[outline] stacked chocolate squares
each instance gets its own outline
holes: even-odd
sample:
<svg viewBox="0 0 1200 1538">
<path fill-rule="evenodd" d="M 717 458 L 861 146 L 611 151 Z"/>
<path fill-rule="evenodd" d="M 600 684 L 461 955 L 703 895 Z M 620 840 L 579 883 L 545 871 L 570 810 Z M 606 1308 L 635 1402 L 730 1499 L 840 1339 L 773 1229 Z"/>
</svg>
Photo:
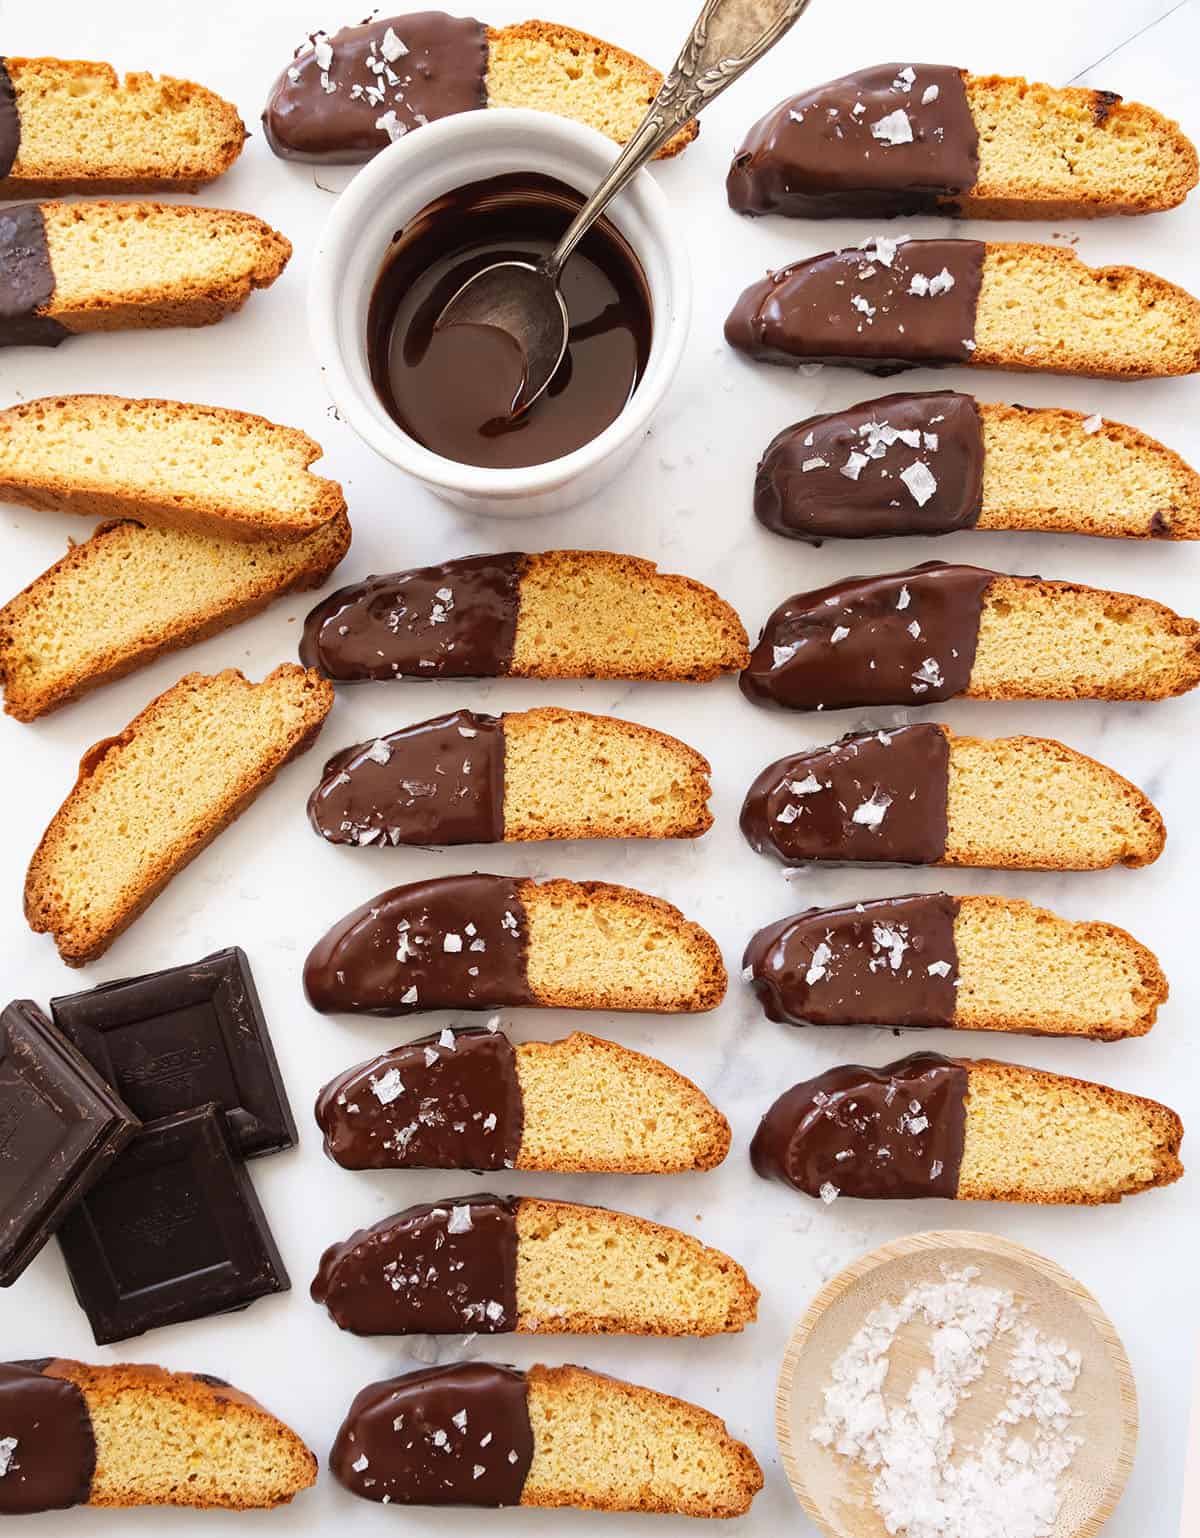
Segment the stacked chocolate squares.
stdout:
<svg viewBox="0 0 1200 1538">
<path fill-rule="evenodd" d="M 32 1001 L 13 1002 L 0 1016 L 0 1285 L 10 1285 L 56 1232 L 75 1291 L 99 1345 L 113 1343 L 155 1328 L 245 1307 L 261 1296 L 289 1290 L 289 1280 L 244 1161 L 295 1146 L 297 1133 L 246 956 L 234 947 L 183 966 L 51 1000 L 52 1023 Z"/>
</svg>

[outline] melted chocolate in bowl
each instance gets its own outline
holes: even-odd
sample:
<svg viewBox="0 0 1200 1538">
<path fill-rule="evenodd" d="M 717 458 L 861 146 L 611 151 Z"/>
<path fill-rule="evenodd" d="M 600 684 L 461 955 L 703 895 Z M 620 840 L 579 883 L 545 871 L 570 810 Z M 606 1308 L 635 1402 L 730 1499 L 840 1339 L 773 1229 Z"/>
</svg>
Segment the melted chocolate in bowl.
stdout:
<svg viewBox="0 0 1200 1538">
<path fill-rule="evenodd" d="M 523 355 L 510 336 L 491 327 L 454 325 L 435 332 L 434 323 L 446 303 L 469 278 L 499 259 L 535 260 L 549 253 L 584 199 L 554 178 L 532 173 L 515 173 L 464 186 L 433 201 L 397 233 L 377 280 L 367 318 L 368 359 L 373 385 L 388 413 L 415 440 L 446 459 L 487 468 L 518 468 L 554 461 L 590 442 L 618 417 L 645 371 L 651 343 L 652 306 L 645 275 L 631 246 L 606 218 L 594 225 L 563 269 L 561 284 L 570 320 L 567 352 L 545 395 L 515 420 L 509 413 L 523 375 Z"/>
</svg>

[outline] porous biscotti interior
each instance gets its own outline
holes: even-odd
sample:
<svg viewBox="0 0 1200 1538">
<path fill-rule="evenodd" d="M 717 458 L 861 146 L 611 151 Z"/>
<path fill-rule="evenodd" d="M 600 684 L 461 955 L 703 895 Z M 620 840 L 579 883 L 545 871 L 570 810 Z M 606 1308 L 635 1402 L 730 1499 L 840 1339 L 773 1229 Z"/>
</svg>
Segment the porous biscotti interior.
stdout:
<svg viewBox="0 0 1200 1538">
<path fill-rule="evenodd" d="M 84 1393 L 97 1442 L 97 1460 L 89 1504 L 95 1506 L 165 1505 L 243 1509 L 272 1507 L 285 1503 L 316 1481 L 316 1460 L 292 1430 L 260 1406 L 233 1391 L 186 1373 L 171 1373 L 157 1367 L 128 1364 L 97 1366 L 61 1362 L 56 1370 L 78 1384 Z"/>
<path fill-rule="evenodd" d="M 233 669 L 214 676 L 190 674 L 152 703 L 119 737 L 96 746 L 85 757 L 80 780 L 52 822 L 31 863 L 26 884 L 26 910 L 33 928 L 53 932 L 65 960 L 81 960 L 99 952 L 162 884 L 240 812 L 292 753 L 314 736 L 332 703 L 332 686 L 314 674 L 285 663 L 260 684 L 252 684 Z"/>
<path fill-rule="evenodd" d="M 1120 928 L 1101 922 L 1073 922 L 1026 902 L 987 896 L 962 897 L 953 929 L 959 969 L 954 1025 L 964 1029 L 1018 1030 L 1109 1039 L 1145 1034 L 1152 1026 L 1158 1007 L 1167 998 L 1167 983 L 1153 953 Z"/>
<path fill-rule="evenodd" d="M 616 719 L 549 707 L 504 716 L 504 828 L 506 840 L 561 838 L 670 838 L 698 836 L 710 828 L 708 762 L 691 748 L 655 730 Z"/>
<path fill-rule="evenodd" d="M 1087 418 L 1081 413 L 1055 409 L 1033 410 L 996 403 L 980 403 L 984 444 L 982 507 L 977 526 L 981 529 L 1032 528 L 1127 538 L 1168 537 L 1180 539 L 1200 538 L 1200 476 L 1174 452 L 1135 429 L 1119 423 Z"/>
<path fill-rule="evenodd" d="M 1186 374 L 1200 368 L 1200 301 L 1159 277 L 1130 267 L 1088 268 L 1074 253 L 1061 248 L 1025 243 L 987 243 L 976 313 L 972 361 L 978 365 L 1020 369 L 1029 368 L 1107 377 L 1143 377 Z"/>
<path fill-rule="evenodd" d="M 321 445 L 300 431 L 248 413 L 181 402 L 96 395 L 39 398 L 0 412 L 0 482 L 33 491 L 40 505 L 54 506 L 58 498 L 79 501 L 89 494 L 126 504 L 129 512 L 157 523 L 185 522 L 198 515 L 252 527 L 268 538 L 275 529 L 285 537 L 299 538 L 345 509 L 339 484 L 308 472 L 308 466 L 322 455 Z"/>
<path fill-rule="evenodd" d="M 957 1193 L 960 1199 L 1099 1204 L 1178 1179 L 1184 1173 L 1178 1157 L 1183 1128 L 1175 1114 L 1157 1103 L 1105 1087 L 1010 1064 L 980 1061 L 969 1063 L 965 1143 Z"/>
<path fill-rule="evenodd" d="M 762 1474 L 749 1448 L 731 1438 L 723 1422 L 705 1410 L 646 1388 L 605 1377 L 574 1366 L 550 1368 L 535 1365 L 528 1373 L 528 1400 L 535 1450 L 522 1494 L 522 1505 L 549 1507 L 569 1505 L 601 1510 L 676 1513 L 697 1517 L 733 1517 L 746 1511 L 762 1484 Z"/>
<path fill-rule="evenodd" d="M 233 542 L 174 530 L 146 528 L 131 521 L 102 527 L 0 611 L 0 674 L 8 713 L 27 721 L 101 683 L 131 670 L 169 649 L 179 648 L 245 618 L 282 594 L 321 583 L 349 548 L 349 525 L 342 514 L 306 538 L 287 542 Z"/>
<path fill-rule="evenodd" d="M 166 300 L 184 301 L 225 294 L 239 304 L 251 288 L 266 286 L 277 278 L 291 254 L 290 242 L 253 215 L 204 207 L 134 202 L 50 202 L 42 205 L 48 250 L 56 284 L 48 312 L 69 319 L 76 309 L 162 304 Z"/>
<path fill-rule="evenodd" d="M 604 1333 L 707 1336 L 741 1330 L 756 1314 L 757 1294 L 742 1268 L 728 1256 L 679 1231 L 626 1214 L 567 1203 L 524 1198 L 517 1211 L 517 1305 L 521 1329 L 543 1333 Z"/>
<path fill-rule="evenodd" d="M 119 183 L 142 189 L 156 185 L 195 188 L 221 174 L 238 157 L 246 134 L 235 106 L 205 88 L 187 81 L 141 73 L 126 74 L 123 83 L 108 64 L 42 58 L 9 60 L 5 61 L 13 83 L 20 124 L 19 148 L 11 175 L 16 178 L 74 185 L 99 179 L 107 185 Z"/>
<path fill-rule="evenodd" d="M 532 994 L 546 1007 L 679 1012 L 697 1012 L 714 1008 L 723 997 L 727 980 L 721 955 L 712 937 L 669 904 L 635 890 L 599 883 L 576 883 L 560 880 L 538 884 L 523 881 L 520 895 L 528 917 L 527 977 Z"/>
<path fill-rule="evenodd" d="M 1118 698 L 1159 699 L 1185 692 L 1200 683 L 1200 625 L 1151 600 L 1064 583 L 1000 576 L 990 583 L 983 600 L 977 648 L 967 694 L 987 698 Z"/>
<path fill-rule="evenodd" d="M 531 108 L 578 120 L 622 144 L 629 140 L 662 84 L 662 73 L 625 50 L 568 27 L 540 21 L 529 21 L 500 29 L 489 29 L 489 53 L 486 86 L 489 106 Z M 694 120 L 659 151 L 657 159 L 675 155 L 695 137 L 699 127 Z"/>
<path fill-rule="evenodd" d="M 1028 737 L 997 739 L 950 737 L 946 864 L 1041 869 L 1096 869 L 1118 864 L 1137 866 L 1152 862 L 1161 852 L 1165 837 L 1161 816 L 1139 789 L 1105 766 L 1052 740 Z"/>
<path fill-rule="evenodd" d="M 1058 89 L 1012 77 L 964 76 L 968 106 L 978 131 L 979 173 L 967 207 L 976 201 L 1029 202 L 1052 200 L 1100 203 L 1102 212 L 1115 213 L 1167 208 L 1179 203 L 1196 183 L 1197 152 L 1175 123 L 1143 104 L 1098 99 L 1099 93 L 1083 88 Z"/>
<path fill-rule="evenodd" d="M 748 659 L 747 636 L 735 612 L 711 590 L 687 578 L 658 572 L 653 563 L 629 556 L 583 551 L 557 551 L 527 556 L 522 572 L 511 673 L 518 676 L 643 678 L 706 680 L 743 667 Z"/>
<path fill-rule="evenodd" d="M 584 1033 L 575 1033 L 555 1043 L 522 1043 L 515 1048 L 516 1066 L 524 1110 L 524 1125 L 516 1167 L 524 1169 L 591 1170 L 644 1173 L 713 1168 L 725 1158 L 731 1141 L 728 1123 L 695 1084 L 657 1060 Z"/>
</svg>

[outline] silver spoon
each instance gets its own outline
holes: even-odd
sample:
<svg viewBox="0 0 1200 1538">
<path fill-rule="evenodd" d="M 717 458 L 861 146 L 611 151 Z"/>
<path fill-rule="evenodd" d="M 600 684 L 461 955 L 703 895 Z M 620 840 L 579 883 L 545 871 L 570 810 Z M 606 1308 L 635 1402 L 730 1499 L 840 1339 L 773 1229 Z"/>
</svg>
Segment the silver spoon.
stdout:
<svg viewBox="0 0 1200 1538">
<path fill-rule="evenodd" d="M 808 6 L 809 0 L 705 0 L 685 45 L 644 118 L 609 171 L 550 254 L 537 262 L 510 260 L 492 264 L 470 278 L 449 300 L 436 321 L 437 330 L 457 323 L 491 327 L 508 334 L 522 350 L 526 368 L 510 408 L 513 418 L 528 409 L 545 391 L 563 359 L 568 343 L 568 312 L 559 284 L 562 268 L 584 235 L 610 202 L 659 149 L 728 86 L 738 79 L 788 31 Z"/>
</svg>

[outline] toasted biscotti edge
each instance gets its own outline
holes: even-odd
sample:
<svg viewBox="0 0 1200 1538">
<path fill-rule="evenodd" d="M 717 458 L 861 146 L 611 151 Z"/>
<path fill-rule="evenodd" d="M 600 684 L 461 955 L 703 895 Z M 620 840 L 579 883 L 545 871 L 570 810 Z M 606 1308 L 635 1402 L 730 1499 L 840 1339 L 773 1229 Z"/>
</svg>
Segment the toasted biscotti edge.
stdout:
<svg viewBox="0 0 1200 1538">
<path fill-rule="evenodd" d="M 596 1510 L 674 1513 L 703 1518 L 727 1518 L 744 1514 L 763 1485 L 762 1471 L 749 1448 L 731 1436 L 725 1423 L 713 1414 L 684 1400 L 571 1365 L 552 1368 L 536 1365 L 527 1370 L 529 1412 L 534 1434 L 534 1456 L 520 1500 L 523 1506 L 555 1507 L 570 1506 Z M 565 1467 L 555 1468 L 555 1422 L 566 1422 L 581 1403 L 589 1407 L 580 1411 L 580 1434 L 588 1423 L 599 1427 L 605 1414 L 631 1422 L 648 1438 L 656 1436 L 662 1440 L 662 1463 L 667 1469 L 699 1457 L 708 1491 L 669 1498 L 663 1490 L 656 1490 L 654 1469 L 640 1486 L 632 1469 L 618 1496 L 607 1493 L 618 1486 L 613 1476 L 589 1489 L 577 1448 L 564 1451 Z M 598 1457 L 620 1456 L 621 1428 L 615 1427 Z M 695 1447 L 686 1447 L 666 1429 L 672 1424 L 694 1439 Z"/>
<path fill-rule="evenodd" d="M 519 896 L 528 917 L 529 949 L 526 963 L 530 989 L 543 1007 L 699 1013 L 716 1008 L 724 997 L 728 979 L 720 949 L 709 933 L 668 902 L 635 889 L 604 882 L 573 882 L 562 878 L 539 882 L 524 879 L 518 883 Z M 539 915 L 552 915 L 557 904 L 564 902 L 606 907 L 613 914 L 661 924 L 688 956 L 694 978 L 686 994 L 664 992 L 653 996 L 638 992 L 632 983 L 619 995 L 603 996 L 583 985 L 555 981 L 561 955 L 552 939 L 552 918 L 541 926 L 547 933 L 539 936 Z"/>
<path fill-rule="evenodd" d="M 113 92 L 137 92 L 151 87 L 199 103 L 216 139 L 202 168 L 198 160 L 189 173 L 178 177 L 137 175 L 131 168 L 115 168 L 111 176 L 92 176 L 77 166 L 74 173 L 48 176 L 44 169 L 30 164 L 20 147 L 9 175 L 0 179 L 0 198 L 41 198 L 70 194 L 137 193 L 159 191 L 194 192 L 228 170 L 239 156 L 248 133 L 235 106 L 205 86 L 167 75 L 157 77 L 147 72 L 129 72 L 122 79 L 108 63 L 41 57 L 5 57 L 3 61 L 13 85 L 17 114 L 20 119 L 22 98 L 34 92 L 37 77 L 51 72 L 80 85 L 98 79 Z"/>
<path fill-rule="evenodd" d="M 1041 408 L 977 401 L 984 435 L 984 467 L 983 506 L 975 528 L 982 531 L 1002 529 L 1074 532 L 1129 539 L 1200 539 L 1200 474 L 1172 449 L 1134 427 L 1105 418 L 1098 421 L 1080 412 L 1050 407 Z M 1083 523 L 1056 516 L 1056 510 L 996 505 L 1002 499 L 993 488 L 992 503 L 989 507 L 989 432 L 994 440 L 1012 425 L 1030 438 L 1026 452 L 1036 453 L 1035 438 L 1066 433 L 1077 439 L 1080 456 L 1086 456 L 1089 444 L 1113 443 L 1133 458 L 1146 460 L 1162 471 L 1174 487 L 1166 506 L 1154 508 L 1148 520 L 1135 523 L 1128 519 L 1107 520 L 1090 507 Z"/>
<path fill-rule="evenodd" d="M 489 56 L 486 82 L 490 106 L 505 107 L 529 105 L 525 96 L 511 79 L 510 70 L 523 45 L 544 46 L 557 53 L 591 56 L 612 76 L 619 77 L 643 95 L 624 132 L 602 127 L 591 114 L 584 116 L 565 111 L 561 113 L 589 123 L 624 144 L 663 84 L 663 74 L 635 54 L 577 29 L 539 20 L 530 20 L 501 28 L 487 27 Z M 696 119 L 692 119 L 657 152 L 655 159 L 673 158 L 696 138 L 700 128 Z"/>
<path fill-rule="evenodd" d="M 85 566 L 100 542 L 114 541 L 140 525 L 126 521 L 101 524 L 87 540 L 78 544 L 0 610 L 0 685 L 4 690 L 4 712 L 26 724 L 152 663 L 167 652 L 184 649 L 253 617 L 281 597 L 321 586 L 348 552 L 352 538 L 348 519 L 341 513 L 306 538 L 284 547 L 301 561 L 290 580 L 280 584 L 248 574 L 241 600 L 225 608 L 211 608 L 192 623 L 179 622 L 156 631 L 146 630 L 135 645 L 124 649 L 108 648 L 96 656 L 94 667 L 65 676 L 55 686 L 42 688 L 22 678 L 20 666 L 10 661 L 17 629 L 27 611 L 35 609 L 45 585 Z"/>
<path fill-rule="evenodd" d="M 615 1334 L 646 1334 L 693 1337 L 739 1332 L 756 1319 L 759 1294 L 741 1265 L 726 1254 L 705 1244 L 690 1234 L 632 1214 L 536 1197 L 521 1197 L 517 1211 L 518 1257 L 517 1264 L 518 1330 L 526 1333 Z M 614 1266 L 620 1265 L 620 1249 L 625 1235 L 654 1244 L 669 1243 L 693 1256 L 697 1268 L 723 1277 L 728 1305 L 724 1318 L 703 1328 L 699 1316 L 666 1321 L 661 1327 L 646 1331 L 638 1318 L 576 1310 L 562 1313 L 534 1312 L 522 1305 L 521 1257 L 526 1235 L 539 1225 L 568 1226 L 582 1215 L 601 1218 L 613 1241 Z"/>
<path fill-rule="evenodd" d="M 323 446 L 303 431 L 246 411 L 150 397 L 78 394 L 36 398 L 0 410 L 0 499 L 35 508 L 137 522 L 232 540 L 301 539 L 346 511 L 346 500 L 339 482 L 313 473 L 309 467 L 324 456 Z M 116 484 L 108 491 L 83 488 L 61 475 L 26 471 L 22 478 L 5 461 L 5 434 L 9 428 L 14 439 L 23 424 L 31 421 L 40 432 L 40 424 L 54 415 L 89 407 L 127 418 L 137 412 L 165 413 L 168 418 L 209 422 L 216 426 L 267 434 L 296 454 L 295 472 L 311 493 L 311 510 L 289 521 L 210 496 L 202 498 L 180 491 L 156 497 L 153 489 L 137 481 Z M 75 430 L 86 436 L 86 423 Z"/>
<path fill-rule="evenodd" d="M 142 887 L 111 925 L 73 928 L 65 915 L 57 914 L 51 894 L 40 889 L 43 873 L 70 836 L 70 816 L 94 776 L 105 773 L 105 764 L 158 713 L 168 708 L 177 694 L 211 681 L 248 683 L 238 669 L 227 669 L 217 675 L 189 674 L 154 700 L 117 735 L 93 745 L 82 757 L 76 784 L 54 816 L 30 862 L 25 881 L 24 902 L 26 918 L 35 933 L 52 933 L 61 958 L 69 966 L 79 966 L 97 958 L 146 910 L 167 884 L 246 810 L 286 763 L 301 755 L 314 743 L 335 700 L 332 684 L 315 671 L 284 662 L 255 687 L 269 686 L 288 678 L 302 679 L 312 698 L 303 729 L 266 772 L 237 786 L 226 806 L 203 827 L 180 859 L 173 864 L 164 859 L 145 871 Z"/>
<path fill-rule="evenodd" d="M 1111 1108 L 1136 1112 L 1153 1153 L 1151 1170 L 1145 1178 L 1104 1192 L 1088 1190 L 1079 1185 L 1057 1188 L 1058 1194 L 1052 1195 L 1017 1185 L 1003 1186 L 961 1176 L 956 1194 L 959 1200 L 993 1200 L 1036 1205 L 1053 1205 L 1061 1202 L 1090 1206 L 1116 1203 L 1126 1196 L 1178 1181 L 1185 1171 L 1178 1155 L 1185 1129 L 1179 1116 L 1169 1108 L 1150 1099 L 1104 1085 L 1017 1064 L 988 1059 L 958 1060 L 967 1073 L 967 1104 L 968 1145 L 963 1164 L 969 1168 L 972 1094 L 994 1087 L 1011 1090 L 1027 1099 L 1036 1094 L 1046 1097 L 1046 1115 L 1053 1115 L 1056 1101 L 1065 1088 L 1082 1095 L 1098 1109 Z"/>
<path fill-rule="evenodd" d="M 714 820 L 708 808 L 711 766 L 704 756 L 680 740 L 654 728 L 616 718 L 551 707 L 539 707 L 527 711 L 507 713 L 502 717 L 505 743 L 504 840 L 509 841 L 627 837 L 662 838 L 696 838 L 707 832 Z M 665 827 L 655 824 L 649 811 L 640 825 L 620 826 L 600 808 L 594 816 L 585 815 L 582 802 L 558 824 L 536 817 L 536 805 L 527 804 L 536 794 L 536 786 L 525 786 L 532 767 L 518 763 L 522 742 L 536 741 L 546 728 L 573 727 L 581 741 L 581 754 L 591 753 L 608 764 L 620 753 L 635 759 L 651 753 L 673 759 L 680 787 L 676 815 Z"/>
<path fill-rule="evenodd" d="M 243 1435 L 260 1438 L 279 1456 L 281 1483 L 268 1500 L 239 1499 L 233 1490 L 228 1501 L 209 1501 L 187 1477 L 189 1470 L 183 1466 L 170 1504 L 203 1508 L 253 1509 L 284 1504 L 317 1481 L 317 1460 L 294 1431 L 249 1396 L 220 1380 L 197 1374 L 174 1372 L 153 1365 L 127 1363 L 94 1365 L 56 1357 L 53 1361 L 54 1375 L 74 1383 L 83 1393 L 97 1436 L 97 1465 L 87 1505 L 121 1507 L 141 1503 L 135 1490 L 115 1477 L 111 1468 L 111 1435 L 107 1422 L 111 1414 L 119 1415 L 122 1401 L 134 1395 L 141 1410 L 150 1412 L 155 1399 L 165 1400 L 205 1416 L 211 1416 L 215 1427 L 225 1420 L 236 1420 Z M 128 1456 L 136 1462 L 137 1448 L 129 1447 Z"/>
<path fill-rule="evenodd" d="M 1122 1026 L 1114 1022 L 1105 1028 L 1094 1027 L 1084 1030 L 1073 1024 L 1065 1034 L 1103 1041 L 1112 1041 L 1145 1035 L 1153 1028 L 1159 1007 L 1168 1000 L 1169 990 L 1167 979 L 1155 954 L 1126 930 L 1105 921 L 1076 921 L 1027 901 L 983 894 L 958 897 L 959 911 L 955 926 L 955 941 L 962 961 L 963 924 L 975 918 L 1009 914 L 1032 921 L 1054 935 L 1064 934 L 1071 941 L 1093 940 L 1126 958 L 1132 971 L 1138 975 L 1138 988 L 1131 1015 Z M 964 1003 L 970 996 L 961 986 L 957 995 L 954 1028 L 968 1030 L 1044 1032 L 1034 1024 L 1034 1019 L 1047 1020 L 1044 1008 L 1024 1017 L 1013 1012 L 992 1014 Z"/>
</svg>

